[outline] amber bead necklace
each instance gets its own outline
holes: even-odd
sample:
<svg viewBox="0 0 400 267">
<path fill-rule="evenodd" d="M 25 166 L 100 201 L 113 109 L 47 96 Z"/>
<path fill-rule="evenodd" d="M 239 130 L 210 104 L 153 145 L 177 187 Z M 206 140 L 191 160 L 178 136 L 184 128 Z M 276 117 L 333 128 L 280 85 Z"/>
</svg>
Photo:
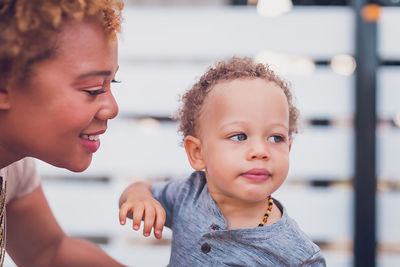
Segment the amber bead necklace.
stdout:
<svg viewBox="0 0 400 267">
<path fill-rule="evenodd" d="M 273 200 L 270 194 L 267 199 L 268 199 L 268 207 L 265 213 L 261 223 L 257 226 L 259 227 L 263 227 L 267 222 L 270 214 L 272 210 L 273 204 Z"/>
</svg>

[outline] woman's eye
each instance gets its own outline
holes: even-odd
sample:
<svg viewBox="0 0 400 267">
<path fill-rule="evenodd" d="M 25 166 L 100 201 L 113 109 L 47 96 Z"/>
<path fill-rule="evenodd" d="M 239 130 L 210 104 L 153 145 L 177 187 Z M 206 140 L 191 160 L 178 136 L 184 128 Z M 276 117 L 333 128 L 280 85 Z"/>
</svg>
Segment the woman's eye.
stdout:
<svg viewBox="0 0 400 267">
<path fill-rule="evenodd" d="M 268 139 L 268 141 L 275 143 L 280 143 L 285 141 L 285 138 L 281 136 L 277 135 L 273 135 L 275 136 L 270 136 Z"/>
<path fill-rule="evenodd" d="M 240 133 L 242 134 L 236 134 L 232 136 L 231 136 L 228 138 L 234 141 L 243 141 L 247 139 L 247 138 L 246 134 Z"/>
<path fill-rule="evenodd" d="M 106 92 L 103 88 L 99 88 L 101 89 L 93 90 L 83 90 L 90 95 L 92 95 L 93 96 L 102 94 Z"/>
</svg>

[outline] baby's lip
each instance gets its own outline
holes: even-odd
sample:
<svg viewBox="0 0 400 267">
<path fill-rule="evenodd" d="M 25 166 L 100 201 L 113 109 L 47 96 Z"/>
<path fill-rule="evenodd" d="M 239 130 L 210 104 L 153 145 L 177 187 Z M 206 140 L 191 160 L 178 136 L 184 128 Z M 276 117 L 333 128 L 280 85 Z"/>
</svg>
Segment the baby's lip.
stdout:
<svg viewBox="0 0 400 267">
<path fill-rule="evenodd" d="M 254 168 L 240 175 L 251 182 L 257 182 L 255 183 L 263 182 L 267 181 L 271 176 L 271 174 L 267 169 L 263 168 Z"/>
<path fill-rule="evenodd" d="M 244 175 L 253 175 L 258 176 L 256 175 L 263 176 L 271 176 L 271 174 L 267 169 L 263 168 L 254 168 L 244 173 L 241 174 Z"/>
</svg>

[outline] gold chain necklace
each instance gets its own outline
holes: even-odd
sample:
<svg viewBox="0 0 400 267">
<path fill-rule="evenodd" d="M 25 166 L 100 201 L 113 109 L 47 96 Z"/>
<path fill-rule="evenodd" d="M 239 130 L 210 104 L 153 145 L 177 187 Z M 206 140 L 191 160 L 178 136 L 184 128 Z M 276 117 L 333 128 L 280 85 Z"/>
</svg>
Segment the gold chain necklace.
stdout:
<svg viewBox="0 0 400 267">
<path fill-rule="evenodd" d="M 273 206 L 273 200 L 270 194 L 267 199 L 268 199 L 268 207 L 265 213 L 261 223 L 257 226 L 259 227 L 263 227 L 267 222 Z"/>
<path fill-rule="evenodd" d="M 5 224 L 5 213 L 6 207 L 5 209 L 6 203 L 6 181 L 3 181 L 3 177 L 0 176 L 0 181 L 1 185 L 0 192 L 0 266 L 4 266 L 3 265 L 5 254 L 5 231 L 6 233 Z"/>
</svg>

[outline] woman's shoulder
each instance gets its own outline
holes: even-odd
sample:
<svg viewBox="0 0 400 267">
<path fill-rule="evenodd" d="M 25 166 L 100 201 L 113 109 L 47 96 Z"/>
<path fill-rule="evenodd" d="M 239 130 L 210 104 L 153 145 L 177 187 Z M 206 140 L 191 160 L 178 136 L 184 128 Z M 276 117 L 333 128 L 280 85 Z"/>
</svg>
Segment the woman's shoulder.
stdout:
<svg viewBox="0 0 400 267">
<path fill-rule="evenodd" d="M 40 177 L 38 173 L 36 167 L 34 158 L 24 158 L 20 160 L 11 164 L 3 169 L 6 181 L 6 187 L 7 192 L 6 197 L 6 203 L 8 203 L 14 199 L 22 197 L 31 192 L 40 184 Z"/>
<path fill-rule="evenodd" d="M 6 174 L 13 173 L 15 173 L 22 174 L 23 172 L 30 171 L 36 168 L 35 161 L 34 159 L 29 157 L 26 157 L 22 159 L 15 162 L 14 162 L 3 169 L 4 171 L 5 169 Z"/>
</svg>

